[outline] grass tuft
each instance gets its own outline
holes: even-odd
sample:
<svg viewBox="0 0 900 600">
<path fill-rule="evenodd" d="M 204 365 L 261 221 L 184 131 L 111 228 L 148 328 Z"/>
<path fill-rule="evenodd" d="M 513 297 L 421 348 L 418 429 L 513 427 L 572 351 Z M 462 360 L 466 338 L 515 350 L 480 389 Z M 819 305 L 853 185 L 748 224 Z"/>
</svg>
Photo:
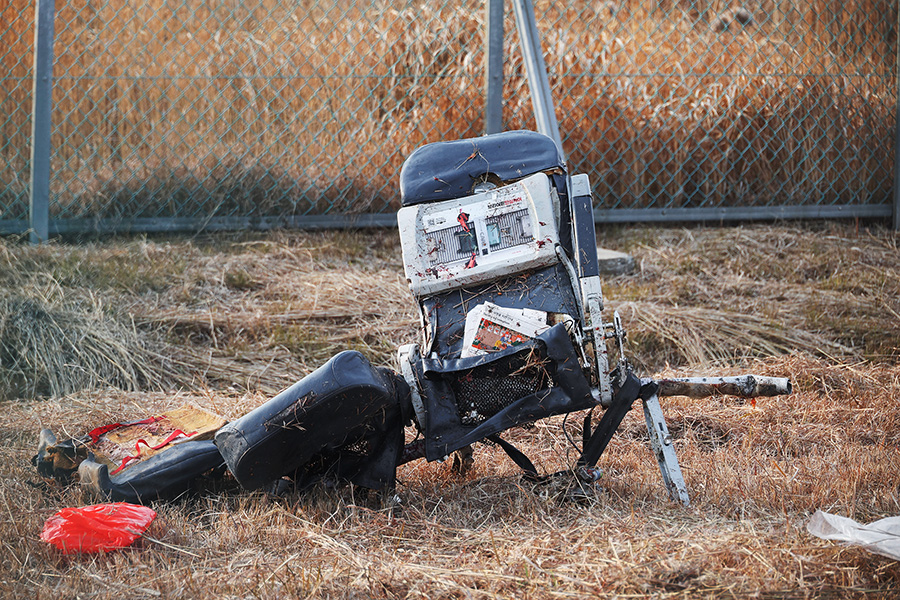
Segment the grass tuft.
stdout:
<svg viewBox="0 0 900 600">
<path fill-rule="evenodd" d="M 59 396 L 82 390 L 113 387 L 125 390 L 137 390 L 157 387 L 170 378 L 164 373 L 163 365 L 146 336 L 111 316 L 109 310 L 97 296 L 65 297 L 62 289 L 52 279 L 45 287 L 28 289 L 0 295 L 0 377 L 3 382 L 0 397 L 31 397 L 43 395 Z"/>
</svg>

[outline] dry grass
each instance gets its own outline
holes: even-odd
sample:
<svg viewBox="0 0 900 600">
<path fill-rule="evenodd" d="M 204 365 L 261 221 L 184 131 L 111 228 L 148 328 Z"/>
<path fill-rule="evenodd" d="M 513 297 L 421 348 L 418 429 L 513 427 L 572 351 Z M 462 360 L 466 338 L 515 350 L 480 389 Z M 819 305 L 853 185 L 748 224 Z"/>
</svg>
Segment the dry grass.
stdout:
<svg viewBox="0 0 900 600">
<path fill-rule="evenodd" d="M 5 353 L 0 367 L 7 376 L 46 394 L 48 377 L 58 379 L 51 392 L 57 395 L 107 382 L 122 388 L 170 389 L 185 385 L 276 393 L 344 348 L 358 349 L 380 364 L 390 364 L 397 345 L 416 340 L 418 317 L 402 276 L 399 245 L 395 231 L 311 234 L 232 235 L 196 240 L 147 240 L 33 248 L 4 245 L 0 284 L 4 290 L 0 323 Z M 802 351 L 814 356 L 892 363 L 900 356 L 900 291 L 896 239 L 879 230 L 857 232 L 851 227 L 829 226 L 673 229 L 635 228 L 603 231 L 602 245 L 627 249 L 638 259 L 638 272 L 605 282 L 610 307 L 619 310 L 629 325 L 632 355 L 646 372 L 669 366 L 726 366 L 757 358 Z M 64 350 L 59 322 L 106 349 L 89 356 L 87 343 L 81 349 L 84 361 Z M 31 307 L 49 318 L 24 321 L 29 327 L 12 326 L 24 318 L 23 307 Z M 41 351 L 24 343 L 27 331 L 50 342 Z M 120 378 L 81 375 L 124 367 Z"/>
<path fill-rule="evenodd" d="M 107 386 L 133 390 L 155 385 L 166 377 L 159 360 L 146 346 L 139 332 L 105 316 L 106 309 L 100 299 L 90 295 L 75 299 L 64 299 L 62 289 L 51 281 L 45 289 L 31 289 L 0 297 L 0 339 L 2 343 L 2 366 L 3 380 L 0 386 L 0 395 L 7 397 L 57 396 L 81 390 Z"/>
<path fill-rule="evenodd" d="M 178 2 L 115 0 L 98 5 L 86 0 L 71 0 L 59 8 L 54 191 L 60 194 L 59 216 L 127 217 L 380 211 L 397 201 L 393 183 L 403 158 L 424 141 L 474 136 L 482 133 L 482 12 L 480 2 L 417 7 L 330 1 L 287 6 L 268 0 L 232 5 L 205 4 L 190 10 Z M 730 6 L 721 2 L 621 3 L 538 3 L 546 55 L 568 155 L 577 170 L 589 173 L 602 198 L 628 206 L 756 205 L 773 202 L 881 203 L 889 192 L 894 112 L 894 5 L 884 0 L 775 3 L 767 0 L 752 8 L 757 23 L 740 31 L 715 32 L 715 22 Z M 4 38 L 9 73 L 2 114 L 15 115 L 27 101 L 30 3 L 8 0 L 1 13 L 11 25 Z M 534 127 L 515 35 L 508 35 L 504 120 L 507 128 Z M 17 177 L 27 157 L 25 116 L 8 121 L 0 132 L 0 181 L 9 192 L 24 189 Z"/>
<path fill-rule="evenodd" d="M 276 393 L 344 348 L 360 349 L 382 363 L 389 362 L 399 340 L 414 341 L 416 316 L 403 276 L 395 232 L 294 236 L 282 233 L 254 240 L 224 238 L 212 245 L 187 241 L 160 243 L 144 240 L 121 243 L 30 249 L 2 245 L 4 263 L 0 267 L 0 320 L 0 374 L 21 383 L 13 390 L 25 395 L 66 392 L 105 383 L 125 388 L 171 389 L 180 387 L 215 386 Z M 101 311 L 98 298 L 112 294 L 118 305 Z M 383 258 L 385 263 L 361 265 L 360 260 L 372 261 L 372 253 Z M 112 372 L 121 378 L 83 375 Z M 48 285 L 55 291 L 52 297 L 41 292 Z M 67 345 L 62 329 L 77 343 Z M 45 316 L 37 321 L 24 308 Z M 138 375 L 128 380 L 128 372 L 138 369 Z M 381 298 L 377 306 L 371 306 L 371 298 Z M 96 341 L 93 349 L 82 340 Z"/>
<path fill-rule="evenodd" d="M 613 233 L 603 242 L 623 246 L 640 260 L 639 273 L 607 283 L 607 291 L 614 301 L 624 302 L 623 311 L 642 324 L 636 332 L 647 344 L 637 343 L 637 353 L 651 349 L 647 367 L 655 370 L 663 359 L 672 364 L 730 362 L 743 357 L 804 350 L 825 357 L 863 357 L 879 362 L 895 362 L 900 354 L 898 324 L 900 312 L 900 280 L 897 262 L 898 246 L 896 237 L 854 227 L 829 226 L 681 229 L 634 228 Z"/>
<path fill-rule="evenodd" d="M 178 375 L 194 377 L 193 391 L 137 392 L 103 390 L 35 400 L 4 401 L 0 424 L 0 597 L 235 598 L 256 597 L 477 598 L 642 597 L 667 598 L 882 598 L 900 595 L 900 563 L 807 535 L 805 521 L 817 508 L 867 521 L 900 513 L 900 348 L 900 256 L 896 234 L 833 224 L 709 229 L 639 228 L 601 231 L 603 245 L 631 251 L 642 266 L 637 273 L 606 282 L 609 305 L 621 307 L 647 373 L 675 375 L 751 372 L 792 378 L 795 395 L 757 401 L 667 399 L 664 408 L 693 501 L 690 509 L 671 504 L 663 491 L 639 410 L 630 413 L 601 461 L 605 476 L 589 490 L 527 484 L 499 447 L 478 445 L 474 470 L 462 480 L 453 475 L 449 464 L 414 462 L 400 469 L 399 507 L 358 489 L 317 490 L 276 499 L 223 484 L 205 485 L 195 496 L 155 506 L 161 515 L 135 548 L 96 557 L 62 557 L 37 539 L 42 523 L 54 510 L 91 501 L 82 491 L 40 480 L 28 462 L 41 426 L 73 436 L 96 424 L 134 417 L 194 402 L 234 419 L 272 395 L 259 390 L 300 378 L 339 348 L 358 347 L 376 363 L 390 364 L 394 346 L 416 338 L 415 310 L 402 281 L 396 232 L 290 233 L 193 239 L 110 241 L 80 246 L 0 246 L 0 289 L 51 276 L 69 297 L 88 288 L 106 299 L 107 317 L 135 321 L 137 330 L 191 367 Z M 546 472 L 564 468 L 577 456 L 563 430 L 578 438 L 578 416 L 546 420 L 508 436 Z M 807 312 L 810 305 L 825 306 L 828 323 Z M 743 338 L 730 335 L 730 317 L 746 328 Z M 871 348 L 863 337 L 867 327 L 880 342 Z M 843 302 L 852 314 L 836 314 Z M 649 328 L 662 322 L 664 335 Z"/>
<path fill-rule="evenodd" d="M 232 417 L 264 399 L 260 397 L 199 397 L 105 394 L 10 406 L 0 420 L 4 438 L 4 482 L 0 489 L 0 538 L 6 550 L 1 588 L 11 597 L 193 597 L 372 597 L 376 598 L 613 597 L 893 597 L 900 588 L 899 563 L 818 540 L 805 533 L 805 520 L 818 508 L 869 520 L 900 511 L 897 471 L 900 374 L 895 367 L 878 369 L 794 358 L 757 365 L 766 373 L 793 376 L 800 390 L 794 397 L 761 402 L 755 408 L 727 401 L 669 401 L 666 408 L 694 505 L 686 510 L 666 499 L 637 414 L 631 414 L 602 462 L 606 475 L 599 486 L 574 496 L 557 487 L 533 487 L 520 481 L 513 466 L 497 447 L 478 447 L 475 470 L 465 481 L 453 477 L 448 465 L 414 463 L 401 470 L 401 506 L 391 508 L 357 490 L 319 491 L 278 500 L 234 490 L 204 492 L 195 498 L 155 506 L 161 515 L 138 547 L 100 557 L 63 558 L 36 539 L 43 520 L 59 507 L 90 501 L 76 489 L 63 490 L 39 482 L 25 461 L 39 423 L 56 427 L 143 413 L 191 400 L 211 404 Z M 538 458 L 543 469 L 564 466 L 567 445 L 558 418 L 513 437 L 518 445 Z"/>
</svg>

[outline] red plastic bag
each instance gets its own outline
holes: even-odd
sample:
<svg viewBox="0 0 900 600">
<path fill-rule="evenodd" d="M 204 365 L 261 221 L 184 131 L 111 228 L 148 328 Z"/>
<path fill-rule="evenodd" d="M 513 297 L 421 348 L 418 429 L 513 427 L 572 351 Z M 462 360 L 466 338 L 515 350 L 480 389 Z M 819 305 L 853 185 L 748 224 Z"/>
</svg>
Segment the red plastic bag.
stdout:
<svg viewBox="0 0 900 600">
<path fill-rule="evenodd" d="M 46 521 L 41 536 L 42 540 L 55 546 L 65 553 L 83 552 L 88 553 L 103 552 L 128 546 L 134 542 L 147 528 L 156 516 L 157 512 L 147 507 L 126 503 L 112 503 L 73 508 L 64 508 Z"/>
</svg>

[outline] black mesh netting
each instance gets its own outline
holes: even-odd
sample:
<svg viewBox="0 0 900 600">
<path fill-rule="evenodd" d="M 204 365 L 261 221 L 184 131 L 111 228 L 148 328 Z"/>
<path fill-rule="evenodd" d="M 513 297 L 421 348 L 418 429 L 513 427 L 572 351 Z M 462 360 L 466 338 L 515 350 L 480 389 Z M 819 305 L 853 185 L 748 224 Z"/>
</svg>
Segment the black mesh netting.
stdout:
<svg viewBox="0 0 900 600">
<path fill-rule="evenodd" d="M 544 364 L 536 360 L 529 354 L 523 357 L 515 355 L 512 360 L 497 364 L 486 365 L 459 374 L 450 380 L 450 385 L 455 395 L 457 408 L 462 424 L 469 426 L 480 424 L 521 398 L 554 385 L 554 381 Z"/>
</svg>

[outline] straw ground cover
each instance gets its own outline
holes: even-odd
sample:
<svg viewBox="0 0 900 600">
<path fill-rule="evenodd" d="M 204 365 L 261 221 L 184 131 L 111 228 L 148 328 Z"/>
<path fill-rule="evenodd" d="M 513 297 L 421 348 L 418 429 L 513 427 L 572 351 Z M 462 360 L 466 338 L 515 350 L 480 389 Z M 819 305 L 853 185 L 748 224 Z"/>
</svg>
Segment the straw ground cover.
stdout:
<svg viewBox="0 0 900 600">
<path fill-rule="evenodd" d="M 59 215 L 121 217 L 300 214 L 328 211 L 379 211 L 396 200 L 392 185 L 402 160 L 422 142 L 480 135 L 483 130 L 483 7 L 481 2 L 428 3 L 418 6 L 394 3 L 314 2 L 185 3 L 178 0 L 70 0 L 58 6 L 54 186 L 60 197 Z M 887 0 L 750 2 L 754 23 L 717 32 L 717 22 L 731 8 L 726 2 L 575 2 L 536 2 L 545 53 L 570 162 L 589 174 L 600 194 L 632 207 L 659 202 L 677 206 L 764 203 L 775 197 L 786 202 L 879 203 L 889 193 L 894 107 L 895 5 Z M 0 186 L 18 195 L 27 153 L 27 109 L 32 2 L 12 0 L 0 4 L 3 61 L 11 76 L 3 79 L 2 114 L 15 116 L 0 128 Z M 515 34 L 506 35 L 505 128 L 535 127 Z"/>
<path fill-rule="evenodd" d="M 666 399 L 664 407 L 693 501 L 689 509 L 668 502 L 649 451 L 640 413 L 632 410 L 603 458 L 604 478 L 590 489 L 526 484 L 499 448 L 479 444 L 473 472 L 459 479 L 448 464 L 410 463 L 399 473 L 399 505 L 359 489 L 318 489 L 281 498 L 241 491 L 229 482 L 204 482 L 194 496 L 155 505 L 160 517 L 135 548 L 98 557 L 61 557 L 36 539 L 44 520 L 58 508 L 94 501 L 77 487 L 63 488 L 39 478 L 28 463 L 40 427 L 75 436 L 95 424 L 139 416 L 193 402 L 234 419 L 343 348 L 356 347 L 377 364 L 391 364 L 393 347 L 416 338 L 415 310 L 402 279 L 396 231 L 233 235 L 186 239 L 132 239 L 32 248 L 7 241 L 0 248 L 0 288 L 6 300 L 29 295 L 52 280 L 68 303 L 49 298 L 43 307 L 76 313 L 79 297 L 102 297 L 104 310 L 81 306 L 113 332 L 126 323 L 134 337 L 120 342 L 149 353 L 133 355 L 154 378 L 140 380 L 140 392 L 98 387 L 55 396 L 3 400 L 0 421 L 0 589 L 4 597 L 191 598 L 372 597 L 382 598 L 733 597 L 894 597 L 900 593 L 900 563 L 808 536 L 804 523 L 817 508 L 867 521 L 900 513 L 900 368 L 897 361 L 900 336 L 900 238 L 882 229 L 815 224 L 798 226 L 707 228 L 629 228 L 600 230 L 602 245 L 632 252 L 640 265 L 636 273 L 605 282 L 609 305 L 622 309 L 634 353 L 645 374 L 757 373 L 792 378 L 795 394 L 751 403 L 728 399 Z M 566 467 L 576 455 L 565 434 L 577 439 L 577 418 L 547 420 L 508 436 L 547 472 Z M 3 368 L 16 341 L 3 333 Z M 19 366 L 20 377 L 40 377 Z"/>
</svg>

